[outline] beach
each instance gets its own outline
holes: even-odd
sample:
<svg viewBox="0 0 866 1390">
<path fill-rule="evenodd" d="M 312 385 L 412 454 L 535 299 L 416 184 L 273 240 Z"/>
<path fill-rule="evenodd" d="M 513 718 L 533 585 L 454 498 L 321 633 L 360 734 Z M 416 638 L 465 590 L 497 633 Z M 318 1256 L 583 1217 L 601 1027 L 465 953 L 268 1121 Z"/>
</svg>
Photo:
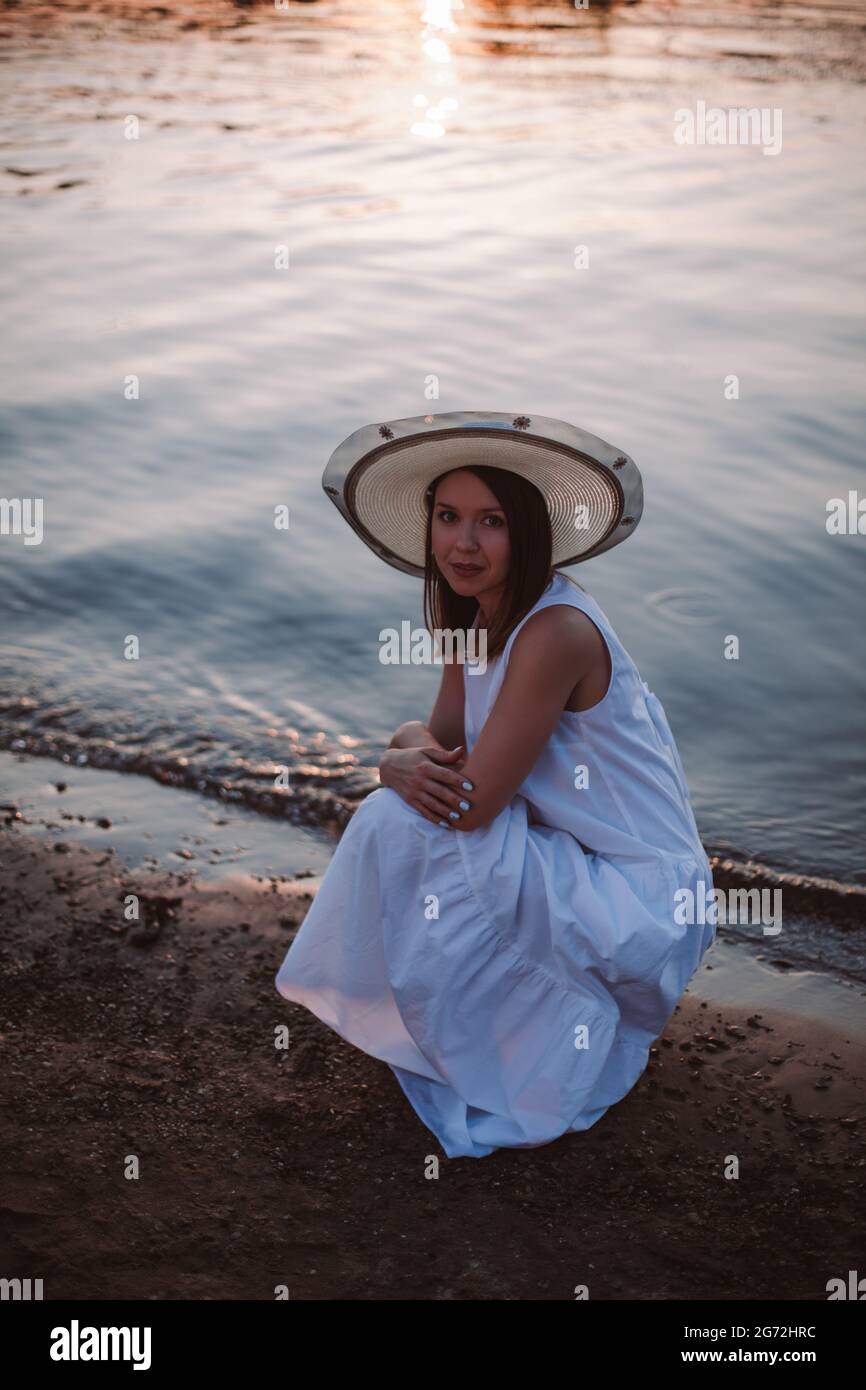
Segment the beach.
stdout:
<svg viewBox="0 0 866 1390">
<path fill-rule="evenodd" d="M 128 870 L 106 837 L 104 848 L 78 843 L 6 805 L 0 843 L 0 893 L 6 908 L 0 958 L 3 1112 L 0 1205 L 4 1209 L 2 1267 L 39 1273 L 48 1298 L 271 1299 L 280 1284 L 296 1299 L 572 1299 L 581 1285 L 593 1299 L 826 1299 L 827 1282 L 862 1264 L 866 1107 L 866 1045 L 860 984 L 814 976 L 809 1010 L 777 1007 L 798 995 L 788 970 L 772 1003 L 754 1007 L 714 999 L 713 976 L 754 970 L 753 946 L 719 937 L 655 1047 L 638 1085 L 591 1129 L 534 1150 L 498 1150 L 484 1159 L 448 1160 L 407 1103 L 390 1070 L 275 993 L 273 978 L 316 889 L 312 873 L 209 878 L 194 868 Z M 125 921 L 124 904 L 133 893 L 140 901 L 140 920 Z M 274 1047 L 282 1025 L 289 1028 L 288 1047 Z M 733 1155 L 740 1176 L 725 1178 Z M 125 1177 L 134 1155 L 139 1176 Z"/>
</svg>

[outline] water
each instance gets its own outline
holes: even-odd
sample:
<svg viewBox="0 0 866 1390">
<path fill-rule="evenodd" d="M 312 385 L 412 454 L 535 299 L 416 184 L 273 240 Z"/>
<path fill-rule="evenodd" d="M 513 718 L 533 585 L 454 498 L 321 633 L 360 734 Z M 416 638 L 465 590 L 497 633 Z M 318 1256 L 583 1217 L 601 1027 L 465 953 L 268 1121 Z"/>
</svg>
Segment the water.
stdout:
<svg viewBox="0 0 866 1390">
<path fill-rule="evenodd" d="M 562 417 L 606 438 L 633 455 L 645 478 L 645 513 L 633 540 L 569 572 L 595 595 L 666 709 L 683 757 L 706 847 L 781 870 L 864 884 L 863 537 L 826 533 L 826 502 L 863 485 L 865 5 L 476 5 L 450 10 L 454 31 L 423 24 L 418 3 L 196 4 L 51 4 L 7 9 L 2 16 L 2 292 L 7 323 L 0 495 L 44 498 L 44 543 L 0 535 L 0 744 L 145 774 L 318 826 L 344 823 L 396 725 L 430 715 L 440 671 L 379 664 L 379 630 L 420 619 L 420 582 L 386 567 L 351 534 L 321 489 L 321 472 L 335 445 L 361 424 L 436 411 L 479 409 Z M 676 145 L 673 113 L 698 102 L 781 109 L 783 150 Z M 276 767 L 288 767 L 291 795 L 273 791 Z M 141 660 L 123 660 L 126 635 L 139 636 Z M 723 659 L 727 635 L 739 636 L 740 660 Z M 290 507 L 290 530 L 274 529 L 277 505 Z M 724 398 L 728 374 L 739 376 L 739 400 Z M 577 245 L 588 247 L 589 269 L 574 268 Z M 288 270 L 275 269 L 275 247 L 288 248 Z"/>
</svg>

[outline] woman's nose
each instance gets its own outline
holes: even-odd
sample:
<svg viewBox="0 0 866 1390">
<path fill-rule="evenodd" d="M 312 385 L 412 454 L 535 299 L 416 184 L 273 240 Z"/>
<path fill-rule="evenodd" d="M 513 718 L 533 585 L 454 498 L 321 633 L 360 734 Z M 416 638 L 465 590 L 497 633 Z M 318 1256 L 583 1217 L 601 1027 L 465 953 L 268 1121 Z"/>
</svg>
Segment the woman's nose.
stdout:
<svg viewBox="0 0 866 1390">
<path fill-rule="evenodd" d="M 457 542 L 457 548 L 460 550 L 474 551 L 479 547 L 474 532 L 471 528 L 468 528 L 459 535 Z"/>
</svg>

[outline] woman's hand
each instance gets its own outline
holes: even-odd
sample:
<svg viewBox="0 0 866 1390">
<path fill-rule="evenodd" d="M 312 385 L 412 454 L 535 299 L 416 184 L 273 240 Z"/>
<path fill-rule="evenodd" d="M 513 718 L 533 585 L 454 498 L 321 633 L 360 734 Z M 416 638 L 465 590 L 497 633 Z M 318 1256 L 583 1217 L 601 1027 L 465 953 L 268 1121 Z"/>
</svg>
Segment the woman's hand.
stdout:
<svg viewBox="0 0 866 1390">
<path fill-rule="evenodd" d="M 382 784 L 396 791 L 407 804 L 433 823 L 438 824 L 443 821 L 451 827 L 460 822 L 451 818 L 450 814 L 453 810 L 458 816 L 472 808 L 466 792 L 474 790 L 459 771 L 466 759 L 465 748 L 461 745 L 450 752 L 433 743 L 420 747 L 387 749 L 380 764 L 380 780 Z"/>
</svg>

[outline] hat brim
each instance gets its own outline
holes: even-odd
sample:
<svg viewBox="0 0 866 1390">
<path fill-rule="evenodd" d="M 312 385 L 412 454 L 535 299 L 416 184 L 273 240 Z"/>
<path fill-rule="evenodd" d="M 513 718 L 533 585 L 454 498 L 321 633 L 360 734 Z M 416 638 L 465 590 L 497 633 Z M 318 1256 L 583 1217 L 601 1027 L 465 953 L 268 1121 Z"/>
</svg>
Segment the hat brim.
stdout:
<svg viewBox="0 0 866 1390">
<path fill-rule="evenodd" d="M 322 486 L 355 533 L 387 564 L 415 576 L 424 576 L 424 547 L 427 513 L 423 495 L 431 481 L 445 471 L 468 466 L 492 466 L 515 472 L 533 482 L 545 498 L 551 523 L 554 566 L 574 565 L 608 550 L 632 534 L 643 512 L 642 478 L 631 457 L 605 441 L 566 422 L 546 417 L 470 411 L 415 417 L 364 426 L 351 434 L 333 453 L 323 473 Z"/>
</svg>

